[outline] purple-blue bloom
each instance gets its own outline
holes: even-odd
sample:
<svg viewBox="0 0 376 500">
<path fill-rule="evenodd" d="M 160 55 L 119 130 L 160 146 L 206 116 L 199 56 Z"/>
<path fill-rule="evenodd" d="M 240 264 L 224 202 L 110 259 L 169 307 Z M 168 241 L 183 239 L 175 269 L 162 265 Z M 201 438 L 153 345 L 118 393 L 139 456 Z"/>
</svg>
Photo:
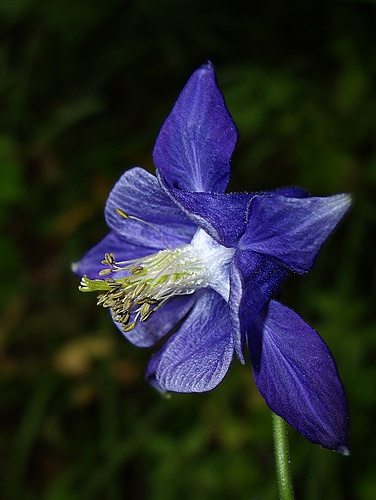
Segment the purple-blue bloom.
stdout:
<svg viewBox="0 0 376 500">
<path fill-rule="evenodd" d="M 146 375 L 149 382 L 161 391 L 200 392 L 211 390 L 223 380 L 235 354 L 245 364 L 244 349 L 248 347 L 257 386 L 269 407 L 312 442 L 348 455 L 348 411 L 343 388 L 331 353 L 319 335 L 294 312 L 272 297 L 291 272 L 304 273 L 310 270 L 321 247 L 350 207 L 350 197 L 346 194 L 324 197 L 311 197 L 302 188 L 285 188 L 259 193 L 225 193 L 230 174 L 230 161 L 237 139 L 237 131 L 216 82 L 213 65 L 209 62 L 195 71 L 181 93 L 158 135 L 153 154 L 157 178 L 138 166 L 126 171 L 112 189 L 105 206 L 105 217 L 111 231 L 74 266 L 75 273 L 81 277 L 81 291 L 99 291 L 98 303 L 110 308 L 114 322 L 130 342 L 140 347 L 149 347 L 165 340 L 148 364 Z"/>
</svg>

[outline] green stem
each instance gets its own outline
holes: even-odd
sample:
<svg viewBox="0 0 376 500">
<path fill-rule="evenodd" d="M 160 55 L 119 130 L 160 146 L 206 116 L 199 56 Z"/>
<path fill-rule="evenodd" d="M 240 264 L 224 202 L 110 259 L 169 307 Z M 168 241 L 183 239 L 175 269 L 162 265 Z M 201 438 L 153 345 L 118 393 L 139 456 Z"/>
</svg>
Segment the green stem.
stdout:
<svg viewBox="0 0 376 500">
<path fill-rule="evenodd" d="M 289 456 L 288 439 L 285 421 L 280 417 L 272 412 L 273 430 L 277 479 L 278 482 L 279 496 L 281 500 L 294 500 L 294 495 L 291 477 Z"/>
</svg>

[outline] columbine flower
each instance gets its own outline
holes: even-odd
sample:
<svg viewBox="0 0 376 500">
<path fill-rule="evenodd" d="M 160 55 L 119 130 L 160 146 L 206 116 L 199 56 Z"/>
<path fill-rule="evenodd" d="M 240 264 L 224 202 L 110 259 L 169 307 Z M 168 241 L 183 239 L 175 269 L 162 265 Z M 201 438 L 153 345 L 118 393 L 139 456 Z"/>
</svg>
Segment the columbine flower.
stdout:
<svg viewBox="0 0 376 500">
<path fill-rule="evenodd" d="M 138 167 L 126 171 L 115 185 L 107 200 L 105 214 L 110 233 L 73 266 L 76 274 L 82 277 L 80 290 L 99 292 L 98 303 L 110 308 L 114 322 L 128 340 L 139 347 L 149 347 L 167 338 L 147 366 L 147 380 L 162 391 L 201 392 L 210 390 L 220 383 L 227 372 L 234 354 L 244 363 L 244 347 L 248 346 L 257 387 L 270 408 L 311 441 L 347 454 L 348 412 L 344 393 L 331 352 L 318 334 L 293 311 L 271 297 L 292 270 L 301 274 L 311 269 L 319 249 L 349 208 L 351 198 L 345 194 L 327 197 L 311 197 L 301 188 L 284 188 L 262 193 L 225 194 L 230 172 L 230 161 L 237 139 L 237 131 L 216 83 L 213 65 L 208 62 L 193 73 L 160 131 L 153 153 L 157 177 Z"/>
</svg>

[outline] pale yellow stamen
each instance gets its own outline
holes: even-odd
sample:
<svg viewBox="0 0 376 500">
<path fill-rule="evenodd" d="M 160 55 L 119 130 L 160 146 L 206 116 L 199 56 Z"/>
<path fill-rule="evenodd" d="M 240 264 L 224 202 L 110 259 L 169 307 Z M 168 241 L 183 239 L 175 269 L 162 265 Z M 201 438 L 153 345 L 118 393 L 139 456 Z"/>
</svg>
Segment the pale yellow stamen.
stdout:
<svg viewBox="0 0 376 500">
<path fill-rule="evenodd" d="M 206 271 L 202 264 L 190 245 L 185 245 L 172 250 L 166 249 L 138 260 L 116 262 L 114 254 L 106 253 L 102 263 L 108 266 L 99 272 L 100 277 L 121 272 L 125 276 L 115 279 L 111 277 L 92 280 L 84 276 L 81 281 L 80 291 L 99 291 L 97 304 L 111 308 L 113 319 L 122 325 L 123 332 L 131 331 L 136 325 L 137 321 L 144 322 L 158 309 L 173 296 L 193 293 L 197 289 L 205 285 Z"/>
</svg>

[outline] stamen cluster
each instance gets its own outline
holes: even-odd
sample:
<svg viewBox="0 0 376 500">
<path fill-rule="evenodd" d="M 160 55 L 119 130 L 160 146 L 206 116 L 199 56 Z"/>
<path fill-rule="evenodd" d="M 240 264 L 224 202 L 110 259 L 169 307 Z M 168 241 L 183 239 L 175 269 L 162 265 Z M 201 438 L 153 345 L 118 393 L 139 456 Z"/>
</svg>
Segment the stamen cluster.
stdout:
<svg viewBox="0 0 376 500">
<path fill-rule="evenodd" d="M 144 322 L 157 310 L 173 296 L 189 294 L 205 285 L 206 271 L 190 244 L 172 249 L 167 249 L 140 259 L 116 262 L 114 253 L 106 253 L 101 263 L 106 267 L 98 273 L 105 278 L 92 280 L 84 276 L 81 281 L 80 291 L 100 291 L 97 304 L 111 309 L 114 321 L 120 323 L 124 332 L 134 329 L 138 321 Z M 116 279 L 107 275 L 120 272 L 125 276 Z"/>
<path fill-rule="evenodd" d="M 111 308 L 114 321 L 121 323 L 124 332 L 132 330 L 136 325 L 138 319 L 142 322 L 147 320 L 154 311 L 161 305 L 161 301 L 142 294 L 146 287 L 145 283 L 140 284 L 135 287 L 132 293 L 126 293 L 129 291 L 124 288 L 125 284 L 111 278 L 104 280 L 108 283 L 109 289 L 107 292 L 103 292 L 98 295 L 97 305 Z"/>
</svg>

